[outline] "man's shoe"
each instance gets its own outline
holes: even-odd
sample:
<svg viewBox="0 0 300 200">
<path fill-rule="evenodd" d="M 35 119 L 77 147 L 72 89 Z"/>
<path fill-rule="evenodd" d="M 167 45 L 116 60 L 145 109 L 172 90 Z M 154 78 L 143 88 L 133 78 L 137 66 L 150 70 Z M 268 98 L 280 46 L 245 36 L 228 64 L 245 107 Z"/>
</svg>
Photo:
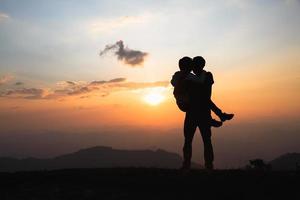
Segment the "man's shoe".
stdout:
<svg viewBox="0 0 300 200">
<path fill-rule="evenodd" d="M 190 171 L 191 167 L 191 163 L 189 162 L 183 162 L 182 167 L 181 166 L 180 171 L 184 173 L 188 173 Z"/>
<path fill-rule="evenodd" d="M 231 114 L 223 113 L 219 116 L 222 122 L 223 122 L 227 120 L 231 120 L 234 116 L 234 114 Z"/>
<path fill-rule="evenodd" d="M 213 170 L 214 168 L 213 163 L 205 163 L 205 168 L 208 170 Z"/>
<path fill-rule="evenodd" d="M 222 126 L 223 123 L 220 121 L 214 120 L 216 119 L 211 119 L 211 126 L 214 127 L 218 127 Z"/>
</svg>

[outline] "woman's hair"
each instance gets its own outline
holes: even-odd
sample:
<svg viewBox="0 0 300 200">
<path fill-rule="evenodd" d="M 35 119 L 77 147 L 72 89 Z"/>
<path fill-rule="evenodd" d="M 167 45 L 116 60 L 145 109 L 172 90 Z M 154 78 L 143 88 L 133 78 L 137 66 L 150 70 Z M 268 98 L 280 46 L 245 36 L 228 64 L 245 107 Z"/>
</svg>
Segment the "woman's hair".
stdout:
<svg viewBox="0 0 300 200">
<path fill-rule="evenodd" d="M 192 66 L 193 60 L 189 57 L 186 56 L 180 59 L 178 64 L 181 71 L 190 71 L 192 70 Z"/>
</svg>

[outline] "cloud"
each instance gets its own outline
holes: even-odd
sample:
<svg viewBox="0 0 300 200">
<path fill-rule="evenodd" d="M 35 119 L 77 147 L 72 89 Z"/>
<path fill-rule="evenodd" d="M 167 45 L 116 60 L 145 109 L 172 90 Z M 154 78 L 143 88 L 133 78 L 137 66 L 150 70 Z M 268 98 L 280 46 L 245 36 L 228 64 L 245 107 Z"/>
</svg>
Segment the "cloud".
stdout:
<svg viewBox="0 0 300 200">
<path fill-rule="evenodd" d="M 14 78 L 12 77 L 14 76 L 7 75 L 6 76 L 0 77 L 0 86 L 5 84 Z"/>
<path fill-rule="evenodd" d="M 71 81 L 66 81 L 64 82 L 70 85 L 76 85 L 76 83 Z"/>
<path fill-rule="evenodd" d="M 16 82 L 15 85 L 17 86 L 24 85 L 24 83 L 22 82 Z"/>
<path fill-rule="evenodd" d="M 100 80 L 102 81 L 93 81 L 89 84 L 92 85 L 99 85 L 107 83 L 115 83 L 122 82 L 126 81 L 126 78 L 114 78 L 116 79 L 112 79 L 108 81 Z"/>
<path fill-rule="evenodd" d="M 89 88 L 90 87 L 84 86 L 82 87 L 78 88 L 80 89 L 74 90 L 73 91 L 66 93 L 69 95 L 79 95 L 91 92 L 93 90 Z"/>
<path fill-rule="evenodd" d="M 97 81 L 93 81 L 88 83 L 83 83 L 74 85 L 70 85 L 64 88 L 55 90 L 53 93 L 48 96 L 48 98 L 52 97 L 66 96 L 70 96 L 85 95 L 92 92 L 97 92 L 100 96 L 104 97 L 110 94 L 111 93 L 123 90 L 133 90 L 154 87 L 166 87 L 170 84 L 169 83 L 168 81 L 146 82 L 126 82 L 126 78 L 117 78 L 106 81 L 104 80 Z"/>
<path fill-rule="evenodd" d="M 16 98 L 33 99 L 42 99 L 45 92 L 45 90 L 44 89 L 34 88 L 23 88 L 21 89 L 11 89 L 5 92 L 0 93 L 0 97 L 9 97 Z"/>
<path fill-rule="evenodd" d="M 126 78 L 114 78 L 116 79 L 112 79 L 107 82 L 111 83 L 122 82 L 126 81 Z"/>
<path fill-rule="evenodd" d="M 77 96 L 82 99 L 97 95 L 101 97 L 105 97 L 115 92 L 122 91 L 136 90 L 140 89 L 156 87 L 168 87 L 169 81 L 144 82 L 127 82 L 125 78 L 122 77 L 109 80 L 103 80 L 87 82 L 77 81 L 79 82 L 71 81 L 63 81 L 58 83 L 56 87 L 51 89 L 29 88 L 21 88 L 7 90 L 0 93 L 0 97 L 14 98 L 33 99 L 61 99 L 73 96 Z"/>
<path fill-rule="evenodd" d="M 62 88 L 59 88 L 55 90 L 44 98 L 48 99 L 52 99 L 65 97 L 72 96 L 80 96 L 80 98 L 88 98 L 92 95 L 89 94 L 100 95 L 101 97 L 105 97 L 115 92 L 127 90 L 134 90 L 155 87 L 168 87 L 169 83 L 169 81 L 146 82 L 128 82 L 127 83 L 126 78 L 117 78 L 109 80 L 105 81 L 105 80 L 94 81 L 86 83 L 81 82 L 79 83 L 74 84 L 66 85 Z"/>
<path fill-rule="evenodd" d="M 9 19 L 11 17 L 7 14 L 2 12 L 0 12 L 0 22 L 4 21 Z"/>
<path fill-rule="evenodd" d="M 106 45 L 106 47 L 100 52 L 100 56 L 102 56 L 108 52 L 113 51 L 119 60 L 132 67 L 134 67 L 142 65 L 144 62 L 145 58 L 148 54 L 148 53 L 137 50 L 133 50 L 129 48 L 124 46 L 124 44 L 122 40 L 121 40 L 111 45 Z"/>
</svg>

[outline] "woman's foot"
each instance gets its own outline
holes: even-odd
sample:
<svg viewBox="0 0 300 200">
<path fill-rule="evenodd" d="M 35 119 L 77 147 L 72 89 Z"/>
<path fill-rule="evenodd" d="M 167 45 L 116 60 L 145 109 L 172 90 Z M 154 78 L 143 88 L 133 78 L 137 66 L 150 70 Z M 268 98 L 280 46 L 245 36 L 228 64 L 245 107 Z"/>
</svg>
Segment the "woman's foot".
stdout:
<svg viewBox="0 0 300 200">
<path fill-rule="evenodd" d="M 231 120 L 234 116 L 234 114 L 231 114 L 223 113 L 219 116 L 222 122 L 223 122 L 227 120 Z"/>
</svg>

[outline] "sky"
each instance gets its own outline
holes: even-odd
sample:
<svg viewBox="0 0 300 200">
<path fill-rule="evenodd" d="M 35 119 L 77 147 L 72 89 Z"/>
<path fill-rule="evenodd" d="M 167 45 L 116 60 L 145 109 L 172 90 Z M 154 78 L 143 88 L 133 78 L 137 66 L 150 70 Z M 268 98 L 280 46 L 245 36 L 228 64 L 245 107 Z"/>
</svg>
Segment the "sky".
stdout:
<svg viewBox="0 0 300 200">
<path fill-rule="evenodd" d="M 213 1 L 191 0 L 126 0 L 122 1 L 106 0 L 28 0 L 24 1 L 10 0 L 0 0 L 0 156 L 27 157 L 25 156 L 49 157 L 96 145 L 111 146 L 115 148 L 136 149 L 156 149 L 160 148 L 181 154 L 183 139 L 182 131 L 184 115 L 177 107 L 172 93 L 173 89 L 169 83 L 172 76 L 178 69 L 178 60 L 184 56 L 203 56 L 207 63 L 205 69 L 213 73 L 215 82 L 213 86 L 213 101 L 226 112 L 235 114 L 235 118 L 217 129 L 213 127 L 213 139 L 216 157 L 216 166 L 222 168 L 243 166 L 249 159 L 258 158 L 269 160 L 288 152 L 300 152 L 300 92 L 300 0 L 219 0 Z M 194 160 L 203 163 L 203 146 L 198 133 L 194 142 Z"/>
</svg>

